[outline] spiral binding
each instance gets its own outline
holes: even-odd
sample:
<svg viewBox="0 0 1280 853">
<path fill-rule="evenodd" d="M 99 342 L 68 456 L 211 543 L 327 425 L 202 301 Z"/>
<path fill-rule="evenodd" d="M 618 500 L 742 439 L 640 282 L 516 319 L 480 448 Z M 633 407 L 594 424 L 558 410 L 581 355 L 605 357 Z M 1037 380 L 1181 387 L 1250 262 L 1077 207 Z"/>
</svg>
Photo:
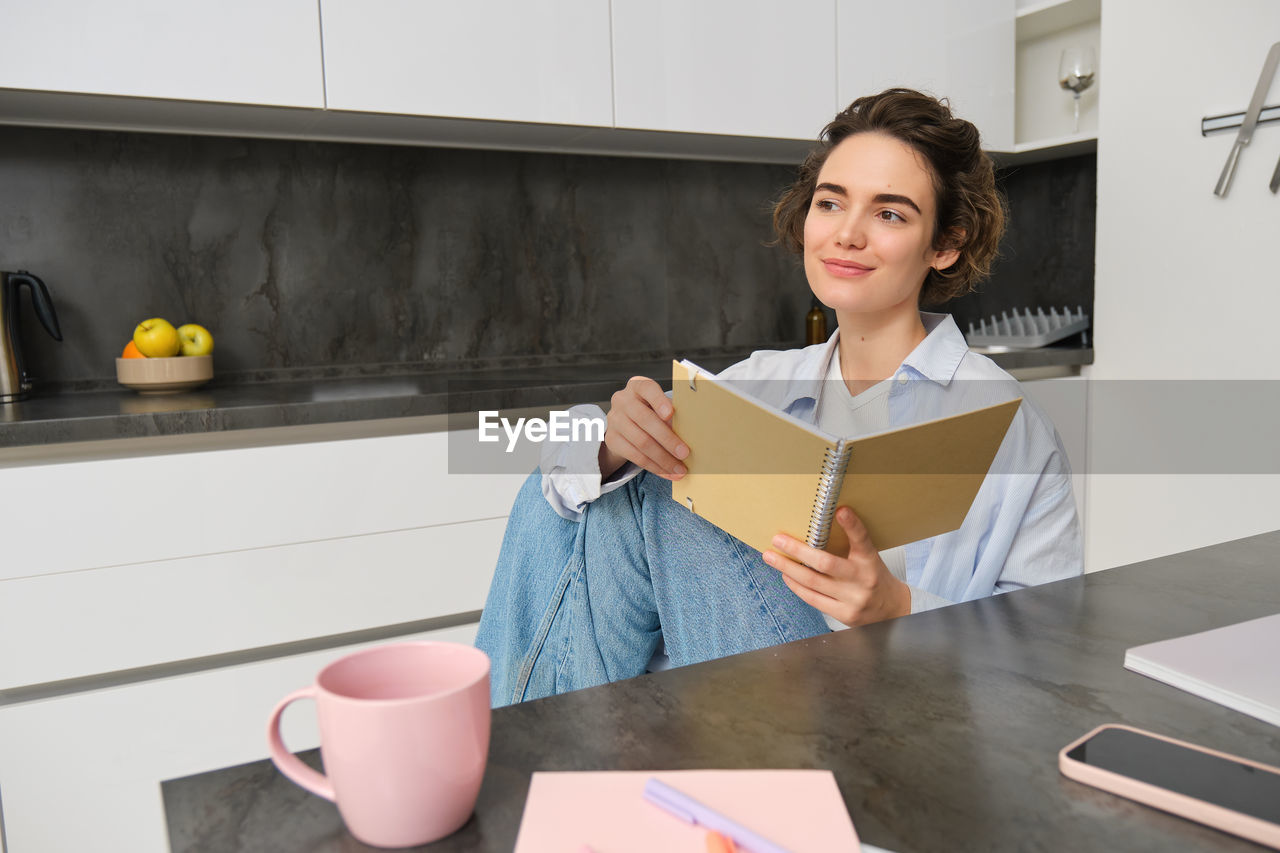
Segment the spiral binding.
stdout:
<svg viewBox="0 0 1280 853">
<path fill-rule="evenodd" d="M 835 447 L 826 450 L 808 527 L 807 543 L 812 547 L 822 549 L 827 545 L 832 521 L 836 509 L 849 459 L 853 446 L 851 442 L 840 440 Z"/>
</svg>

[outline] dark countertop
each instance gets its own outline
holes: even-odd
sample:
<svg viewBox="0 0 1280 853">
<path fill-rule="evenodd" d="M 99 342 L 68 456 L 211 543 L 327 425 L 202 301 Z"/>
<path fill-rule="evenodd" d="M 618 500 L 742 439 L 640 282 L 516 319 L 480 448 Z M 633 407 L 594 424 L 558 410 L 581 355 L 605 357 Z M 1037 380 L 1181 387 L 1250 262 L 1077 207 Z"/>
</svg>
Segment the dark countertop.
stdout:
<svg viewBox="0 0 1280 853">
<path fill-rule="evenodd" d="M 1280 729 L 1123 669 L 1124 651 L 1130 647 L 1280 612 L 1280 531 L 829 635 L 494 711 L 489 764 L 474 816 L 456 835 L 421 849 L 437 851 L 511 851 L 533 770 L 744 768 L 825 768 L 833 771 L 862 841 L 896 851 L 1091 850 L 1258 850 L 1248 842 L 1068 780 L 1057 769 L 1057 750 L 1101 723 L 1121 722 L 1280 766 Z M 335 807 L 286 781 L 267 760 L 162 783 L 172 851 L 371 851 L 346 834 Z"/>
<path fill-rule="evenodd" d="M 562 407 L 584 402 L 607 400 L 631 375 L 669 376 L 670 357 L 657 355 L 629 360 L 532 365 L 516 363 L 502 367 L 407 372 L 405 367 L 391 366 L 333 371 L 346 375 L 297 378 L 288 380 L 224 382 L 217 377 L 208 385 L 187 393 L 153 396 L 140 395 L 122 387 L 41 395 L 20 403 L 0 404 L 0 448 L 112 439 L 206 433 L 221 431 L 469 413 L 482 409 Z M 986 354 L 1007 370 L 1092 364 L 1092 348 L 1049 348 Z M 718 371 L 745 357 L 751 350 L 731 353 L 691 353 L 685 356 L 711 371 Z"/>
</svg>

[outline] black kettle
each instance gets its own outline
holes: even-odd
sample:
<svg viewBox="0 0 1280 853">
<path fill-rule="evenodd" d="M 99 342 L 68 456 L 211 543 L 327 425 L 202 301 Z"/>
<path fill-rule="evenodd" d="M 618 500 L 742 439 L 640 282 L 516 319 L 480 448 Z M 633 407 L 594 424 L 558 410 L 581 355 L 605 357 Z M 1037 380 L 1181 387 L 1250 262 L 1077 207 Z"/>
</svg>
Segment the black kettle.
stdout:
<svg viewBox="0 0 1280 853">
<path fill-rule="evenodd" d="M 19 401 L 27 397 L 32 387 L 31 378 L 24 368 L 19 333 L 18 306 L 20 290 L 24 285 L 30 289 L 33 306 L 37 316 L 50 335 L 57 341 L 61 341 L 62 337 L 53 304 L 47 288 L 39 278 L 25 271 L 12 272 L 0 272 L 0 404 Z"/>
</svg>

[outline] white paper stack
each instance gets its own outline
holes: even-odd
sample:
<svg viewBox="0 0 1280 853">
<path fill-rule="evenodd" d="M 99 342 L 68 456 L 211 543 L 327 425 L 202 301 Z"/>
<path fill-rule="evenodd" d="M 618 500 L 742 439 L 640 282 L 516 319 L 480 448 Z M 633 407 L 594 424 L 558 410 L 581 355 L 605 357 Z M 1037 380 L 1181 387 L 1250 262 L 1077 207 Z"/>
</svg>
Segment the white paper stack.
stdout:
<svg viewBox="0 0 1280 853">
<path fill-rule="evenodd" d="M 1216 629 L 1132 648 L 1126 651 L 1124 663 L 1126 668 L 1280 727 L 1280 613 Z"/>
</svg>

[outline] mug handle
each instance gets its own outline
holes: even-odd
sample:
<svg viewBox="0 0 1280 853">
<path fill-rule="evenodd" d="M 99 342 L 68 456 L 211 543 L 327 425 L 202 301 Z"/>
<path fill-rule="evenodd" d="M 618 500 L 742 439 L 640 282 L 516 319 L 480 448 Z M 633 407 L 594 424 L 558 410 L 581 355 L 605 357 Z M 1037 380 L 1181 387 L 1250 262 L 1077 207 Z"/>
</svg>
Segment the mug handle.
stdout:
<svg viewBox="0 0 1280 853">
<path fill-rule="evenodd" d="M 293 692 L 280 701 L 273 710 L 270 716 L 267 729 L 269 748 L 272 760 L 283 775 L 307 791 L 333 802 L 336 796 L 332 783 L 326 776 L 305 764 L 285 747 L 280 732 L 280 719 L 285 708 L 294 701 L 307 698 L 315 699 L 316 689 L 313 685 Z"/>
</svg>

